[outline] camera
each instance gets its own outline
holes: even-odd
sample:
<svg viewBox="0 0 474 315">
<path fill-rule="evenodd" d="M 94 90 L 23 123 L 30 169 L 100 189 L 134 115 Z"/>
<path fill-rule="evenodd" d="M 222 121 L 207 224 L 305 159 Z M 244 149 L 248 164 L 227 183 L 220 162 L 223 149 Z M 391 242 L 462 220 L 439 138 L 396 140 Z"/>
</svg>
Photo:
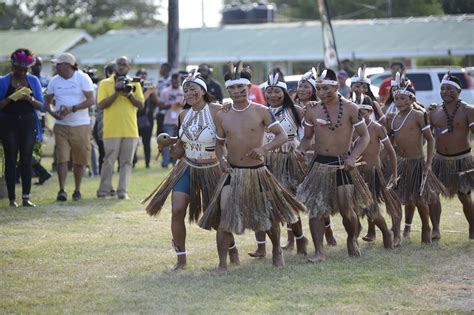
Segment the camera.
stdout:
<svg viewBox="0 0 474 315">
<path fill-rule="evenodd" d="M 124 75 L 120 76 L 117 76 L 116 79 L 117 82 L 121 82 L 123 87 L 116 89 L 119 92 L 123 92 L 127 94 L 134 92 L 135 92 L 136 88 L 136 86 L 129 83 L 134 82 L 139 82 L 142 80 L 139 78 L 131 78 Z"/>
</svg>

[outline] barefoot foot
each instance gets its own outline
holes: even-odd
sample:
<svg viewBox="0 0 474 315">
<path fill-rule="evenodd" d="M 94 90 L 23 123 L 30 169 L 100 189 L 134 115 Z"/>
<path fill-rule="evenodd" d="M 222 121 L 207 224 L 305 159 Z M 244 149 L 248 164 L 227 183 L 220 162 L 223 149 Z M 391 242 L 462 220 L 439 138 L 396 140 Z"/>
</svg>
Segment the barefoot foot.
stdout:
<svg viewBox="0 0 474 315">
<path fill-rule="evenodd" d="M 313 263 L 317 263 L 325 261 L 325 256 L 321 253 L 315 253 L 314 255 L 307 257 L 307 261 Z"/>
<path fill-rule="evenodd" d="M 367 233 L 366 235 L 362 237 L 362 241 L 363 240 L 367 242 L 372 242 L 376 240 L 376 236 L 375 234 L 371 234 Z"/>
</svg>

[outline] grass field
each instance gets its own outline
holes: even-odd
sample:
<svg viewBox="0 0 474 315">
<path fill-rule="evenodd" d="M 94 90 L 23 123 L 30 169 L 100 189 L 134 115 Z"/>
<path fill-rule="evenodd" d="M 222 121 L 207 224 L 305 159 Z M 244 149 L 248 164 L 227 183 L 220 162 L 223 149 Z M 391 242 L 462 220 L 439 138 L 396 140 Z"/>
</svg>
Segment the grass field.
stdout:
<svg viewBox="0 0 474 315">
<path fill-rule="evenodd" d="M 175 256 L 171 246 L 170 217 L 169 204 L 158 218 L 149 218 L 140 202 L 167 173 L 155 164 L 148 171 L 141 160 L 133 171 L 130 189 L 130 200 L 97 200 L 94 195 L 99 183 L 99 178 L 86 178 L 82 186 L 83 201 L 58 203 L 54 200 L 58 189 L 56 177 L 50 180 L 42 187 L 34 186 L 32 200 L 39 205 L 34 209 L 8 209 L 6 200 L 0 200 L 0 313 L 186 313 L 201 314 L 224 313 L 417 313 L 474 313 L 474 241 L 468 241 L 467 223 L 457 200 L 443 200 L 442 238 L 438 243 L 426 246 L 420 245 L 420 221 L 416 215 L 411 240 L 403 240 L 402 247 L 392 250 L 383 250 L 380 232 L 374 244 L 361 243 L 362 257 L 357 259 L 347 257 L 344 232 L 340 216 L 333 217 L 339 246 L 327 249 L 328 260 L 320 264 L 311 264 L 292 253 L 285 253 L 286 269 L 272 268 L 271 257 L 258 260 L 248 257 L 247 253 L 255 248 L 253 232 L 237 237 L 242 266 L 231 268 L 227 275 L 218 277 L 212 274 L 218 264 L 214 233 L 189 224 L 187 241 L 188 265 L 186 270 L 176 273 L 168 271 L 168 266 L 174 263 Z M 70 198 L 73 188 L 70 172 L 67 189 Z M 309 237 L 307 218 L 303 217 L 304 233 Z M 44 164 L 49 166 L 51 161 L 47 158 Z"/>
</svg>

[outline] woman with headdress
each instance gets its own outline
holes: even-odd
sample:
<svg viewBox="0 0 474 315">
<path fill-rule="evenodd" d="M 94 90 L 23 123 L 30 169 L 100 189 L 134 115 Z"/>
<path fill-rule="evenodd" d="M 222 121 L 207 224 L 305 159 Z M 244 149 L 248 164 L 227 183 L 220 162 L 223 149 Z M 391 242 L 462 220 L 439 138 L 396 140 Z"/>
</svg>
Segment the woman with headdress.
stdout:
<svg viewBox="0 0 474 315">
<path fill-rule="evenodd" d="M 282 146 L 274 150 L 267 152 L 265 158 L 265 164 L 281 185 L 291 193 L 295 194 L 297 186 L 304 178 L 306 171 L 306 167 L 305 163 L 299 160 L 294 151 L 299 145 L 299 132 L 303 115 L 302 108 L 294 104 L 287 90 L 287 84 L 282 81 L 277 71 L 269 75 L 268 80 L 265 87 L 264 96 L 269 109 L 278 121 L 288 136 L 288 141 Z M 297 254 L 306 254 L 306 249 L 308 241 L 303 234 L 301 221 L 299 218 L 298 222 L 288 226 L 289 240 L 291 232 L 291 247 L 296 239 L 297 249 Z M 256 232 L 257 246 L 257 251 L 248 254 L 252 257 L 264 257 L 266 253 L 266 236 L 265 232 Z M 264 136 L 264 143 L 268 143 L 274 139 L 275 135 L 267 130 Z"/>
<path fill-rule="evenodd" d="M 10 57 L 12 65 L 12 72 L 0 77 L 0 117 L 1 135 L 5 157 L 5 176 L 8 192 L 11 207 L 17 207 L 15 191 L 16 175 L 16 165 L 18 153 L 20 162 L 22 189 L 22 205 L 25 207 L 32 207 L 36 206 L 30 200 L 33 149 L 35 141 L 42 142 L 42 131 L 40 122 L 37 111 L 43 109 L 43 96 L 40 82 L 38 78 L 32 75 L 28 74 L 28 68 L 34 64 L 35 59 L 31 51 L 24 48 L 15 50 Z"/>
<path fill-rule="evenodd" d="M 207 91 L 207 84 L 197 71 L 188 76 L 182 83 L 185 102 L 184 110 L 179 114 L 179 130 L 177 142 L 172 148 L 170 154 L 181 159 L 166 178 L 144 202 L 148 202 L 146 209 L 148 214 L 154 216 L 160 213 L 168 196 L 172 191 L 172 210 L 171 229 L 173 238 L 172 243 L 177 255 L 177 262 L 171 270 L 183 269 L 186 264 L 186 254 L 185 247 L 186 231 L 185 222 L 186 210 L 189 204 L 189 222 L 197 222 L 202 212 L 206 209 L 221 175 L 221 173 L 215 152 L 215 146 L 217 130 L 214 121 L 217 113 L 222 106 L 211 102 L 215 99 Z M 233 254 L 238 252 L 234 245 L 229 252 L 232 261 Z"/>
</svg>

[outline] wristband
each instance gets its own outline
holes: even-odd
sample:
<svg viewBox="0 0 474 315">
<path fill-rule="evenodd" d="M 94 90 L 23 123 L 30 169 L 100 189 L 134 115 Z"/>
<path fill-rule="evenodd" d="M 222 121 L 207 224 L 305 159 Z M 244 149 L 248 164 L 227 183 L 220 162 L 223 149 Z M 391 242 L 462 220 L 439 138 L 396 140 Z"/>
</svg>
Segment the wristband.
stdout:
<svg viewBox="0 0 474 315">
<path fill-rule="evenodd" d="M 72 106 L 72 112 L 75 113 L 76 111 L 76 106 L 74 106 L 76 105 Z"/>
</svg>

